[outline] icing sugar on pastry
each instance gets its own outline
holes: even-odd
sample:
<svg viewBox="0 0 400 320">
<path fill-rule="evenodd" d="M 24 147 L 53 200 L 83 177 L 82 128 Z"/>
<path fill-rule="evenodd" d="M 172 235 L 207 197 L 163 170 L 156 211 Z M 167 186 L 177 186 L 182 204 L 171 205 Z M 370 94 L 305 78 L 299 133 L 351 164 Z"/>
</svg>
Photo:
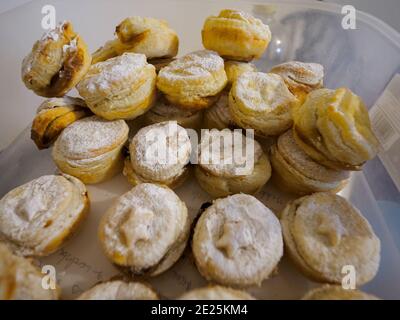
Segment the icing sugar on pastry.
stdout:
<svg viewBox="0 0 400 320">
<path fill-rule="evenodd" d="M 23 255 L 46 255 L 57 249 L 62 241 L 74 228 L 86 213 L 88 208 L 88 201 L 84 185 L 78 180 L 69 176 L 61 176 L 47 175 L 34 180 L 12 190 L 0 201 L 0 239 L 10 244 L 11 248 L 16 252 Z M 55 240 L 55 244 L 51 243 Z"/>
<path fill-rule="evenodd" d="M 298 105 L 298 100 L 290 92 L 286 86 L 282 78 L 278 75 L 270 73 L 254 72 L 245 72 L 239 76 L 233 84 L 229 98 L 229 107 L 233 120 L 240 126 L 244 128 L 253 128 L 258 135 L 267 136 L 279 134 L 289 129 L 293 122 L 292 117 L 292 110 Z"/>
<path fill-rule="evenodd" d="M 173 121 L 167 121 L 142 128 L 134 137 L 131 141 L 129 149 L 131 162 L 134 171 L 146 179 L 162 182 L 178 176 L 185 170 L 185 166 L 189 163 L 191 151 L 191 144 L 186 130 Z"/>
<path fill-rule="evenodd" d="M 211 73 L 217 71 L 224 66 L 223 61 L 216 53 L 206 50 L 201 51 L 197 51 L 190 54 L 184 56 L 178 59 L 173 61 L 168 65 L 160 71 L 161 75 L 162 76 L 169 80 L 191 78 L 195 78 L 205 76 L 207 76 Z"/>
<path fill-rule="evenodd" d="M 155 85 L 156 81 L 156 74 L 154 66 L 147 63 L 145 54 L 125 53 L 119 56 L 92 65 L 85 76 L 77 86 L 79 93 L 85 100 L 89 108 L 97 115 L 108 120 L 123 119 L 133 119 L 139 116 L 148 110 L 152 105 L 156 97 Z"/>
<path fill-rule="evenodd" d="M 196 264 L 200 272 L 207 280 L 214 281 L 227 285 L 243 286 L 258 285 L 272 273 L 279 261 L 283 253 L 283 243 L 280 224 L 274 214 L 258 200 L 250 195 L 238 194 L 222 199 L 218 199 L 203 212 L 195 227 L 192 246 Z"/>
<path fill-rule="evenodd" d="M 99 230 L 99 236 L 104 250 L 108 258 L 117 265 L 125 268 L 135 274 L 147 273 L 151 275 L 156 275 L 166 270 L 179 258 L 182 253 L 189 235 L 189 223 L 187 209 L 185 205 L 172 190 L 164 186 L 146 183 L 142 183 L 135 187 L 130 191 L 121 196 L 102 218 Z"/>
<path fill-rule="evenodd" d="M 373 279 L 379 269 L 380 253 L 380 242 L 367 220 L 345 199 L 332 193 L 322 192 L 297 199 L 286 207 L 282 214 L 281 221 L 286 246 L 290 255 L 296 264 L 304 274 L 317 281 L 341 284 L 343 276 L 342 269 L 344 265 L 352 265 L 357 270 L 356 275 L 357 285 L 361 285 Z"/>
<path fill-rule="evenodd" d="M 157 79 L 157 88 L 164 93 L 165 98 L 174 105 L 190 109 L 202 109 L 211 106 L 217 98 L 219 93 L 223 90 L 227 82 L 227 77 L 224 68 L 224 61 L 219 55 L 212 51 L 206 50 L 203 50 L 190 53 L 173 61 L 165 67 L 160 70 Z"/>
<path fill-rule="evenodd" d="M 115 142 L 118 141 L 123 140 L 125 130 L 120 130 L 126 125 L 123 120 L 107 121 L 94 116 L 93 117 L 89 117 L 76 122 L 64 130 L 57 142 L 57 148 L 58 148 L 67 154 L 72 158 L 76 158 L 98 153 L 102 150 L 107 149 L 111 149 Z"/>
<path fill-rule="evenodd" d="M 143 67 L 147 64 L 146 56 L 139 54 L 123 54 L 117 59 L 109 60 L 93 66 L 91 72 L 88 77 L 85 84 L 90 92 L 97 92 L 97 90 L 107 90 L 110 88 L 110 84 L 117 81 L 121 81 L 135 73 L 140 72 Z"/>
</svg>

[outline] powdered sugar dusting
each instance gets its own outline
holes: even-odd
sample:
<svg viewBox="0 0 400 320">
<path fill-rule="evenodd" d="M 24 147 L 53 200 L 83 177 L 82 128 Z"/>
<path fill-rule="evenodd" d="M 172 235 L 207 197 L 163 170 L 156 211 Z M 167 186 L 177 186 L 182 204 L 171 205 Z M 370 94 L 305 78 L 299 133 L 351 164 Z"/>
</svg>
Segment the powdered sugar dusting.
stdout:
<svg viewBox="0 0 400 320">
<path fill-rule="evenodd" d="M 44 33 L 41 39 L 43 41 L 47 40 L 58 41 L 60 37 L 60 36 L 63 32 L 64 26 L 68 23 L 67 21 L 63 21 L 56 26 L 56 28 L 48 30 L 46 33 Z"/>
<path fill-rule="evenodd" d="M 28 255 L 33 255 L 42 254 L 44 250 L 48 250 L 48 245 L 63 232 L 69 230 L 83 210 L 84 202 L 82 201 L 85 188 L 83 184 L 78 180 L 72 177 L 65 175 L 47 175 L 38 178 L 27 183 L 12 190 L 0 200 L 0 241 L 6 241 L 17 254 Z"/>
<path fill-rule="evenodd" d="M 78 85 L 78 91 L 80 87 L 85 87 L 90 93 L 94 93 L 98 90 L 106 90 L 110 88 L 110 84 L 119 81 L 123 81 L 123 79 L 131 76 L 141 71 L 141 69 L 147 65 L 146 55 L 141 54 L 129 53 L 125 53 L 120 56 L 106 60 L 106 61 L 97 63 L 91 66 L 86 76 Z"/>
<path fill-rule="evenodd" d="M 315 63 L 305 63 L 297 61 L 290 61 L 276 66 L 271 69 L 271 72 L 281 75 L 285 80 L 291 82 L 295 82 L 313 87 L 318 87 L 322 86 L 324 74 L 324 70 L 322 65 Z"/>
<path fill-rule="evenodd" d="M 7 237 L 13 239 L 24 239 L 24 235 L 28 228 L 37 231 L 35 228 L 41 228 L 43 221 L 52 216 L 54 211 L 64 199 L 65 195 L 68 191 L 63 184 L 59 183 L 60 176 L 47 175 L 27 183 L 19 188 L 20 192 L 16 193 L 12 191 L 3 198 L 0 203 L 0 233 L 6 234 Z"/>
<path fill-rule="evenodd" d="M 132 140 L 130 146 L 130 153 L 134 169 L 141 175 L 148 179 L 160 181 L 172 178 L 180 174 L 185 166 L 190 160 L 191 146 L 188 134 L 184 128 L 180 126 L 174 121 L 167 121 L 142 128 L 135 136 Z"/>
<path fill-rule="evenodd" d="M 211 260 L 213 266 L 224 279 L 229 279 L 231 283 L 244 284 L 250 284 L 259 283 L 273 271 L 283 254 L 283 242 L 280 223 L 274 214 L 258 200 L 252 196 L 244 194 L 236 194 L 225 198 L 216 200 L 201 216 L 193 237 L 193 251 L 198 265 L 205 267 Z"/>
<path fill-rule="evenodd" d="M 222 58 L 216 53 L 212 51 L 208 50 L 202 50 L 200 51 L 192 52 L 172 62 L 161 70 L 159 73 L 159 77 L 163 77 L 168 80 L 175 80 L 185 78 L 194 78 L 207 76 L 211 73 L 215 72 L 219 70 L 224 67 L 224 62 Z"/>
<path fill-rule="evenodd" d="M 63 46 L 63 53 L 68 53 L 73 52 L 77 50 L 77 37 L 76 37 L 72 40 L 71 40 L 69 44 Z"/>
<path fill-rule="evenodd" d="M 107 121 L 95 116 L 81 119 L 72 124 L 65 129 L 57 140 L 55 144 L 56 149 L 69 157 L 75 157 L 84 156 L 96 151 L 114 144 L 123 137 L 127 130 L 127 125 L 123 120 Z"/>
<path fill-rule="evenodd" d="M 180 221 L 179 217 L 182 213 L 180 201 L 178 197 L 172 190 L 154 184 L 144 183 L 137 186 L 130 191 L 121 196 L 105 217 L 104 231 L 105 237 L 105 245 L 109 250 L 123 255 L 127 255 L 129 251 L 135 250 L 137 255 L 143 251 L 147 252 L 143 260 L 153 260 L 153 254 L 157 255 L 154 260 L 158 261 L 166 252 L 177 235 L 176 230 L 183 227 L 176 222 Z M 151 211 L 151 218 L 148 224 L 147 232 L 153 236 L 146 241 L 142 241 L 140 246 L 136 243 L 121 241 L 121 225 L 126 221 L 133 216 L 138 216 L 137 222 L 143 214 L 148 215 Z M 149 251 L 153 246 L 158 248 L 156 251 Z"/>
<path fill-rule="evenodd" d="M 289 91 L 281 77 L 275 74 L 258 72 L 245 72 L 239 77 L 234 85 L 235 87 L 235 98 L 241 99 L 247 108 L 257 111 L 271 111 L 283 105 L 288 105 L 296 100 L 294 96 Z"/>
</svg>

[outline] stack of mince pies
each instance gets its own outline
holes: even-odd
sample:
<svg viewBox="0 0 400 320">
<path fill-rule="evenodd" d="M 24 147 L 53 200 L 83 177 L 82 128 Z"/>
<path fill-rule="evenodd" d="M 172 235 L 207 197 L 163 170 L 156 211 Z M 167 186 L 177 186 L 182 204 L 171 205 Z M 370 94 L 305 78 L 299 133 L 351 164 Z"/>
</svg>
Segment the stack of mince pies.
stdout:
<svg viewBox="0 0 400 320">
<path fill-rule="evenodd" d="M 146 17 L 129 17 L 118 24 L 115 31 L 116 37 L 91 54 L 82 38 L 73 29 L 71 22 L 63 22 L 36 42 L 22 64 L 22 79 L 26 87 L 38 95 L 48 98 L 39 107 L 32 123 L 31 136 L 38 149 L 52 148 L 51 155 L 60 173 L 38 177 L 8 192 L 0 201 L 0 299 L 59 299 L 61 290 L 50 291 L 42 290 L 40 272 L 28 258 L 48 256 L 56 251 L 77 231 L 90 210 L 90 202 L 85 184 L 100 183 L 122 173 L 133 187 L 117 198 L 110 208 L 104 208 L 97 235 L 105 257 L 125 276 L 96 284 L 77 298 L 82 300 L 103 299 L 159 299 L 157 292 L 146 283 L 146 279 L 156 277 L 173 267 L 187 248 L 200 275 L 209 281 L 209 285 L 189 290 L 175 298 L 184 299 L 255 299 L 247 291 L 279 273 L 279 265 L 283 255 L 289 256 L 302 275 L 323 285 L 308 292 L 302 299 L 377 299 L 372 295 L 362 292 L 358 287 L 372 280 L 379 270 L 381 243 L 369 223 L 349 201 L 335 194 L 345 186 L 352 170 L 361 170 L 363 164 L 377 154 L 378 142 L 373 133 L 366 108 L 360 97 L 346 88 L 333 89 L 323 88 L 324 70 L 322 64 L 291 61 L 272 67 L 268 73 L 260 72 L 253 61 L 264 54 L 272 38 L 269 26 L 249 14 L 236 10 L 226 9 L 206 19 L 201 34 L 204 49 L 178 56 L 178 34 L 165 21 Z M 173 190 L 183 186 L 191 175 L 208 195 L 210 202 L 203 206 L 194 220 L 187 212 L 192 203 L 184 203 Z M 257 196 L 271 178 L 282 191 L 303 196 L 288 203 L 282 212 L 272 212 Z M 343 267 L 349 265 L 355 268 L 357 290 L 346 290 L 341 287 Z M 67 95 L 75 86 L 80 97 Z M 197 131 L 198 146 L 191 139 Z M 271 147 L 267 146 L 264 137 L 274 142 Z"/>
</svg>

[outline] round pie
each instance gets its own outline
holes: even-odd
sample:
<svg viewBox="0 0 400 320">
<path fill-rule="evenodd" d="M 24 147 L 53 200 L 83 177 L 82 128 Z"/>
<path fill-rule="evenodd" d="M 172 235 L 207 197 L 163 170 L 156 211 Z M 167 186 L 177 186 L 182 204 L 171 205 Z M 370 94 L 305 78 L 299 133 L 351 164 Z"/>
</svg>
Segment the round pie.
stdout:
<svg viewBox="0 0 400 320">
<path fill-rule="evenodd" d="M 280 75 L 284 80 L 289 89 L 299 100 L 302 104 L 304 102 L 309 92 L 323 87 L 324 69 L 322 65 L 315 63 L 305 63 L 297 61 L 290 61 L 274 66 L 270 71 L 270 73 L 274 73 Z"/>
<path fill-rule="evenodd" d="M 292 130 L 288 130 L 278 138 L 276 143 L 271 147 L 270 154 L 270 158 L 273 171 L 273 178 L 278 186 L 283 190 L 302 195 L 309 194 L 315 192 L 326 191 L 339 192 L 345 185 L 349 178 L 349 171 L 331 169 L 317 163 L 311 158 L 299 147 L 294 138 Z"/>
<path fill-rule="evenodd" d="M 316 161 L 328 167 L 349 170 L 359 170 L 366 161 L 373 158 L 377 154 L 379 144 L 372 130 L 368 112 L 362 100 L 347 88 L 340 88 L 336 90 L 324 89 L 319 89 L 311 92 L 308 96 L 304 104 L 294 112 L 294 137 L 301 148 L 312 158 Z"/>
<path fill-rule="evenodd" d="M 141 129 L 138 132 L 132 139 L 129 146 L 129 151 L 130 155 L 125 160 L 124 174 L 132 185 L 137 185 L 144 182 L 164 184 L 172 188 L 179 186 L 187 178 L 189 171 L 189 163 L 191 152 L 191 144 L 188 134 L 184 128 L 180 126 L 174 121 L 167 121 L 148 126 Z"/>
<path fill-rule="evenodd" d="M 107 258 L 114 264 L 130 274 L 145 274 L 151 276 L 155 276 L 167 270 L 178 260 L 186 246 L 190 229 L 190 223 L 186 206 L 172 190 L 167 187 L 154 184 L 144 183 L 138 185 L 118 199 L 102 218 L 99 229 L 99 238 Z"/>
<path fill-rule="evenodd" d="M 56 251 L 76 230 L 89 211 L 89 201 L 86 189 L 83 183 L 74 177 L 66 175 L 46 175 L 33 180 L 10 191 L 0 200 L 0 241 L 4 242 L 14 253 L 24 256 L 46 256 Z"/>
<path fill-rule="evenodd" d="M 152 105 L 155 100 L 156 94 L 155 86 L 156 82 L 156 72 L 154 66 L 147 63 L 145 54 L 125 53 L 123 55 L 92 65 L 85 76 L 77 86 L 80 95 L 82 96 L 93 113 L 108 120 L 123 119 L 134 119 L 147 111 Z"/>
<path fill-rule="evenodd" d="M 344 276 L 342 272 L 344 266 L 353 266 L 355 273 L 356 286 L 360 286 L 373 279 L 379 269 L 380 255 L 380 241 L 367 221 L 356 208 L 351 205 L 346 199 L 329 192 L 322 192 L 300 198 L 287 205 L 281 216 L 281 221 L 286 248 L 291 258 L 303 273 L 315 281 L 334 284 L 341 284 Z"/>
<path fill-rule="evenodd" d="M 219 94 L 224 88 L 227 82 L 227 77 L 224 68 L 224 61 L 219 55 L 212 51 L 204 50 L 190 53 L 173 61 L 159 71 L 157 79 L 157 88 L 163 93 L 165 97 L 171 104 L 185 108 L 192 109 L 201 109 L 209 107 L 215 102 Z"/>
<path fill-rule="evenodd" d="M 279 221 L 272 212 L 253 196 L 242 194 L 236 194 L 225 198 L 215 200 L 212 205 L 205 210 L 200 217 L 195 227 L 192 243 L 194 257 L 198 270 L 207 280 L 230 286 L 244 286 L 259 285 L 273 273 L 283 254 L 283 244 L 281 227 Z"/>
<path fill-rule="evenodd" d="M 223 197 L 228 195 L 242 192 L 243 193 L 253 194 L 260 190 L 267 182 L 271 175 L 271 167 L 267 156 L 263 151 L 259 143 L 251 137 L 245 137 L 240 130 L 231 131 L 228 128 L 220 131 L 216 130 L 206 131 L 202 136 L 199 151 L 198 164 L 195 169 L 195 174 L 198 182 L 202 188 L 214 197 Z"/>
<path fill-rule="evenodd" d="M 52 157 L 60 171 L 76 177 L 88 184 L 98 183 L 110 178 L 122 171 L 123 163 L 123 156 L 121 150 L 128 138 L 128 125 L 122 120 L 106 121 L 96 116 L 92 116 L 77 121 L 65 129 L 57 139 L 52 150 Z"/>
<path fill-rule="evenodd" d="M 289 90 L 280 76 L 272 73 L 252 72 L 245 72 L 239 76 L 233 84 L 229 98 L 229 107 L 231 115 L 236 124 L 245 129 L 250 128 L 254 129 L 256 134 L 262 136 L 269 136 L 281 134 L 291 127 L 293 123 L 292 111 L 298 105 L 298 101 L 295 97 Z"/>
</svg>

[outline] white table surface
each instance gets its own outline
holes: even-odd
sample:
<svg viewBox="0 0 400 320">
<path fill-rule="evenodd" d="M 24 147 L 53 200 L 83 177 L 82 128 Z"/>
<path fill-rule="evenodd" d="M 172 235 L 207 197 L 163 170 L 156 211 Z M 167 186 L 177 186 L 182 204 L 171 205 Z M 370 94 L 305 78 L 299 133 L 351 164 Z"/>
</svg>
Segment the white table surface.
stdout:
<svg viewBox="0 0 400 320">
<path fill-rule="evenodd" d="M 36 109 L 42 98 L 36 96 L 32 93 L 31 105 L 27 106 L 18 105 L 18 96 L 24 88 L 22 82 L 18 88 L 11 84 L 16 82 L 11 80 L 10 83 L 2 83 L 3 89 L 2 91 L 0 111 L 0 150 L 4 148 L 14 140 L 21 131 L 29 125 L 34 115 Z M 325 0 L 328 2 L 333 2 L 341 4 L 352 4 L 358 9 L 372 14 L 383 20 L 396 29 L 400 31 L 400 19 L 397 18 L 400 11 L 400 0 Z M 22 57 L 17 57 L 12 55 L 13 49 L 3 44 L 0 47 L 0 56 L 2 63 L 2 72 L 5 72 L 3 65 L 9 73 L 10 78 L 15 78 L 20 77 L 20 65 Z M 39 38 L 41 32 L 38 26 L 40 25 L 41 13 L 37 11 L 37 23 L 31 20 L 22 20 L 9 23 L 9 28 L 2 28 L 0 33 L 8 33 L 0 37 L 3 41 L 12 36 L 10 29 L 20 27 L 26 28 L 33 24 L 32 28 L 37 31 L 37 38 Z M 16 8 L 34 0 L 0 0 L 0 22 L 12 14 L 12 9 L 21 10 Z M 35 40 L 30 43 L 19 43 L 16 41 L 9 42 L 25 48 L 27 53 Z"/>
</svg>

